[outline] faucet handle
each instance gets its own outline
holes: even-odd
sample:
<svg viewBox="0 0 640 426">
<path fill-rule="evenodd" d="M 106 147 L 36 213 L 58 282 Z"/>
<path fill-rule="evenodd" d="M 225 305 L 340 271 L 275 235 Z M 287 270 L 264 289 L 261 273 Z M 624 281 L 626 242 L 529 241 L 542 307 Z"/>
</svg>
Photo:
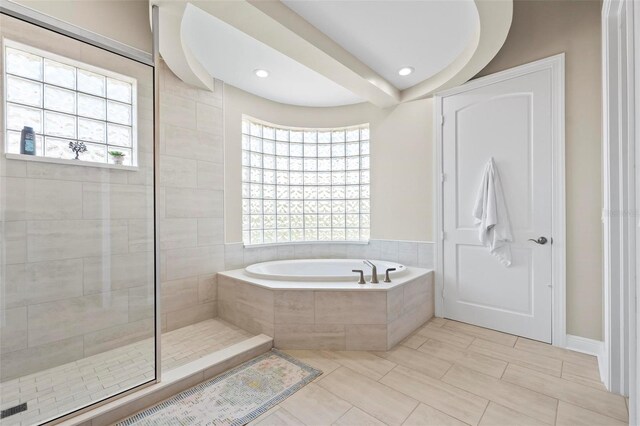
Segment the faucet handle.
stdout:
<svg viewBox="0 0 640 426">
<path fill-rule="evenodd" d="M 389 272 L 396 271 L 396 268 L 387 268 L 385 272 L 385 277 L 384 282 L 386 283 L 390 283 L 391 281 L 390 277 L 389 276 Z"/>
<path fill-rule="evenodd" d="M 359 279 L 358 284 L 366 284 L 366 282 L 364 278 L 364 271 L 362 270 L 357 270 L 355 269 L 351 271 L 354 272 L 359 273 Z"/>
</svg>

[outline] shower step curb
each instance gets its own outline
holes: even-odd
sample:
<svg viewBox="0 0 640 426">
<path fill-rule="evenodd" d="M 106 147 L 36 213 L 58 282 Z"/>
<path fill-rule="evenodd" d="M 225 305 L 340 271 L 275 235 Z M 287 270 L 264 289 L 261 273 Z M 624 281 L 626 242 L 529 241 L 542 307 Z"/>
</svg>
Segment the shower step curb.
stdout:
<svg viewBox="0 0 640 426">
<path fill-rule="evenodd" d="M 52 423 L 65 426 L 103 426 L 110 425 L 171 397 L 180 392 L 218 375 L 236 366 L 268 351 L 273 347 L 273 338 L 260 334 L 172 370 L 162 375 L 162 382 L 150 385 L 120 398 L 67 419 Z"/>
</svg>

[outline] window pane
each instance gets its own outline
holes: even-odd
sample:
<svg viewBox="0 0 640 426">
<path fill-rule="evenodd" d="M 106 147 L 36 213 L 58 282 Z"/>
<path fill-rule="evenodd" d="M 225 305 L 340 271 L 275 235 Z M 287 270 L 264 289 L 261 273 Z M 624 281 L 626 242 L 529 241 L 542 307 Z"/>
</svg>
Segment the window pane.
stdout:
<svg viewBox="0 0 640 426">
<path fill-rule="evenodd" d="M 45 137 L 45 156 L 54 158 L 71 159 L 75 159 L 75 154 L 69 147 L 69 143 L 72 141 L 51 137 Z M 84 152 L 78 155 L 80 160 L 84 159 Z"/>
<path fill-rule="evenodd" d="M 250 126 L 250 134 L 253 136 L 261 137 L 262 135 L 262 125 L 258 123 L 251 123 Z"/>
<path fill-rule="evenodd" d="M 360 153 L 363 155 L 368 155 L 370 152 L 370 146 L 369 141 L 364 141 L 360 142 Z"/>
<path fill-rule="evenodd" d="M 76 72 L 74 67 L 66 65 L 48 59 L 44 59 L 44 82 L 71 89 L 75 89 Z"/>
<path fill-rule="evenodd" d="M 93 120 L 82 118 L 78 118 L 78 138 L 84 141 L 100 142 L 105 143 L 105 134 L 106 126 L 105 122 Z"/>
<path fill-rule="evenodd" d="M 38 107 L 42 106 L 42 84 L 37 82 L 8 75 L 7 78 L 7 101 L 14 102 Z"/>
<path fill-rule="evenodd" d="M 107 163 L 107 149 L 106 145 L 100 144 L 96 144 L 85 142 L 85 146 L 87 147 L 87 151 L 81 155 L 84 161 L 89 161 L 103 163 Z"/>
<path fill-rule="evenodd" d="M 80 69 L 78 69 L 77 80 L 77 88 L 79 91 L 103 97 L 105 97 L 105 77 L 91 72 Z"/>
<path fill-rule="evenodd" d="M 131 128 L 126 126 L 122 126 L 114 124 L 109 123 L 107 126 L 107 140 L 110 145 L 114 145 L 130 147 L 132 146 L 132 141 Z"/>
<path fill-rule="evenodd" d="M 7 73 L 17 75 L 35 80 L 42 81 L 42 59 L 39 57 L 23 51 L 7 47 L 6 50 L 6 69 Z"/>
<path fill-rule="evenodd" d="M 49 111 L 45 111 L 45 126 L 44 133 L 48 136 L 57 136 L 76 139 L 76 117 L 70 115 L 51 112 Z"/>
<path fill-rule="evenodd" d="M 80 93 L 78 95 L 78 115 L 101 120 L 106 120 L 106 103 L 105 99 Z"/>
<path fill-rule="evenodd" d="M 76 110 L 76 92 L 51 86 L 45 85 L 44 92 L 44 105 L 46 109 L 54 110 L 71 114 L 75 114 Z"/>
<path fill-rule="evenodd" d="M 130 104 L 132 99 L 132 87 L 129 83 L 109 78 L 107 80 L 107 98 Z"/>
<path fill-rule="evenodd" d="M 109 101 L 107 103 L 107 117 L 108 121 L 121 124 L 130 125 L 132 117 L 131 106 L 115 102 Z"/>
<path fill-rule="evenodd" d="M 13 104 L 7 102 L 7 129 L 22 131 L 23 127 L 31 127 L 37 133 L 42 133 L 42 110 Z"/>
</svg>

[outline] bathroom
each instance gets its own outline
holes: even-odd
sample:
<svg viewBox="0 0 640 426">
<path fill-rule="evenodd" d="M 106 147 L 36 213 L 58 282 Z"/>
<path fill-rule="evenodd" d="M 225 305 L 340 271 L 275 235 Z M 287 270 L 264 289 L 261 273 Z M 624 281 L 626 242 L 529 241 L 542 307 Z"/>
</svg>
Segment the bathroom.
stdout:
<svg viewBox="0 0 640 426">
<path fill-rule="evenodd" d="M 618 128 L 627 109 L 611 107 L 632 88 L 632 73 L 618 73 L 622 58 L 606 56 L 619 48 L 616 19 L 640 20 L 640 8 L 625 0 L 476 0 L 411 2 L 151 0 L 0 0 L 2 147 L 0 171 L 0 425 L 206 424 L 387 425 L 637 424 L 634 308 L 635 274 L 634 238 L 635 215 L 615 214 L 619 205 L 630 212 L 640 196 L 634 196 L 633 137 Z M 512 232 L 496 248 L 478 239 L 477 196 L 491 169 L 509 218 L 486 228 L 487 235 Z M 633 46 L 633 25 L 627 26 L 627 46 Z"/>
</svg>

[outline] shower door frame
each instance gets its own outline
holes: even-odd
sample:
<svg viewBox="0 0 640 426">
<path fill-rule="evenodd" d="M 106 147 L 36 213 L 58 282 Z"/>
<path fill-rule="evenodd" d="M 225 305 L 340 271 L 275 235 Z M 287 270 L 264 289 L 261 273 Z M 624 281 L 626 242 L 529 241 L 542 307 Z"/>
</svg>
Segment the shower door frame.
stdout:
<svg viewBox="0 0 640 426">
<path fill-rule="evenodd" d="M 153 41 L 153 50 L 151 54 L 50 16 L 7 0 L 0 0 L 0 15 L 5 15 L 79 41 L 98 48 L 134 61 L 152 68 L 153 80 L 153 186 L 154 284 L 154 307 L 155 379 L 116 394 L 95 403 L 77 409 L 67 414 L 47 422 L 47 424 L 58 424 L 86 412 L 161 382 L 161 341 L 160 298 L 159 236 L 157 198 L 160 143 L 159 103 L 159 10 L 157 5 L 152 7 L 151 25 Z"/>
</svg>

